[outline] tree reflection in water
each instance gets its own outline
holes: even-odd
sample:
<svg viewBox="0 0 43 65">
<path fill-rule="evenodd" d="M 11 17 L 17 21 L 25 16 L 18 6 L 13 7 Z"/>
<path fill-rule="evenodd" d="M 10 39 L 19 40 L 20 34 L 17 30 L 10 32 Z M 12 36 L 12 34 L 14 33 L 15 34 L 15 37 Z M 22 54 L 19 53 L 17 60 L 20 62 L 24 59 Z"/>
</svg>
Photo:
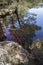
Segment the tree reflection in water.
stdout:
<svg viewBox="0 0 43 65">
<path fill-rule="evenodd" d="M 17 42 L 25 48 L 29 48 L 26 46 L 30 46 L 28 45 L 32 43 L 32 38 L 36 35 L 35 32 L 41 29 L 41 27 L 36 25 L 36 16 L 38 15 L 31 13 L 33 14 L 29 13 L 31 14 L 26 13 L 28 14 L 21 20 L 20 19 L 20 24 L 18 23 L 17 22 L 17 18 L 14 19 L 14 15 L 11 17 L 10 15 L 7 19 L 7 16 L 5 20 L 6 20 L 7 23 L 8 21 L 13 22 L 11 24 L 8 23 L 8 26 L 6 30 L 6 39 L 4 39 L 4 42 L 6 40 L 13 41 Z M 21 24 L 21 28 L 19 27 L 20 25 Z M 3 38 L 1 39 L 3 40 Z M 8 18 L 9 18 L 9 19 L 8 20 Z M 16 22 L 15 23 L 15 21 L 16 21 Z M 9 26 L 10 25 L 10 28 Z"/>
<path fill-rule="evenodd" d="M 13 36 L 13 42 L 15 38 L 16 39 L 16 43 L 17 42 L 23 46 L 23 47 L 28 48 L 27 45 L 28 47 L 31 43 L 32 44 L 33 39 L 32 41 L 32 39 L 36 34 L 35 35 L 36 31 L 37 31 L 41 29 L 41 27 L 36 25 L 36 16 L 38 15 L 34 14 L 30 14 L 25 17 L 23 19 L 21 23 L 22 28 L 21 28 L 17 26 L 15 26 L 16 28 L 15 29 L 17 30 L 14 30 L 14 27 L 13 30 L 11 26 L 10 29 L 10 31 Z M 18 24 L 18 23 L 17 22 L 17 24 Z M 13 25 L 12 24 L 12 26 L 13 26 Z"/>
</svg>

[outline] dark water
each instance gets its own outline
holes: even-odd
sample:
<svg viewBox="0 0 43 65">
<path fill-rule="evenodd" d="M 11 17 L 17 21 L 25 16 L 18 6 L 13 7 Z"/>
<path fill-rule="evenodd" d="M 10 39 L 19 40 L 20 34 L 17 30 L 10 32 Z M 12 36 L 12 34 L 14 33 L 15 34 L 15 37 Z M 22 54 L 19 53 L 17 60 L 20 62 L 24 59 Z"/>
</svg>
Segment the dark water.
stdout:
<svg viewBox="0 0 43 65">
<path fill-rule="evenodd" d="M 39 27 L 40 25 L 42 29 L 36 32 L 36 36 L 33 38 L 34 40 L 39 39 L 43 40 L 43 6 L 42 8 L 40 7 L 38 8 L 33 8 L 28 11 L 28 12 L 37 14 L 36 19 L 36 23 Z"/>
</svg>

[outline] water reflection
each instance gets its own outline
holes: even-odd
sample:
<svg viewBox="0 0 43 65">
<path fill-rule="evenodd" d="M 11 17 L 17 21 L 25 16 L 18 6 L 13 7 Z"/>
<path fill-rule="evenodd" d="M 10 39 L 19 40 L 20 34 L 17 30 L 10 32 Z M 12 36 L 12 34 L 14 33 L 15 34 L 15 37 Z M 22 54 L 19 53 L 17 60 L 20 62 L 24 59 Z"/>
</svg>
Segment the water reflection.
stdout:
<svg viewBox="0 0 43 65">
<path fill-rule="evenodd" d="M 33 38 L 34 40 L 39 39 L 41 39 L 42 41 L 43 37 L 43 8 L 39 7 L 40 8 L 33 8 L 28 11 L 31 13 L 33 13 L 37 14 L 37 20 L 36 18 L 37 24 L 36 22 L 37 25 L 42 27 L 42 29 L 36 32 L 36 37 Z"/>
<path fill-rule="evenodd" d="M 39 14 L 35 13 L 35 10 L 38 10 L 35 8 L 35 10 L 34 10 L 34 8 L 29 10 L 31 12 L 27 13 L 27 15 L 23 19 L 21 23 L 22 28 L 21 29 L 19 28 L 19 24 L 17 20 L 15 24 L 15 21 L 13 20 L 14 22 L 15 27 L 17 30 L 16 30 L 16 34 L 14 30 L 11 32 L 11 31 L 9 31 L 9 28 L 11 30 L 11 26 L 13 25 L 10 23 L 10 24 L 9 23 L 7 29 L 6 29 L 6 39 L 5 40 L 15 41 L 14 39 L 16 38 L 17 40 L 16 41 L 19 42 L 19 40 L 21 40 L 21 43 L 26 43 L 26 44 L 30 42 L 31 43 L 34 36 L 36 36 L 36 33 L 38 30 L 42 29 L 37 25 L 36 21 L 37 22 L 37 16 Z M 14 17 L 12 19 L 14 19 Z M 18 40 L 19 37 L 19 40 Z M 15 35 L 17 35 L 15 36 Z M 34 10 L 34 11 L 33 10 Z M 33 11 L 33 12 L 32 12 Z M 34 13 L 33 12 L 34 12 Z M 10 21 L 10 20 L 9 20 Z M 14 33 L 14 34 L 13 33 Z"/>
<path fill-rule="evenodd" d="M 39 7 L 43 7 L 43 3 L 39 3 L 38 6 Z"/>
</svg>

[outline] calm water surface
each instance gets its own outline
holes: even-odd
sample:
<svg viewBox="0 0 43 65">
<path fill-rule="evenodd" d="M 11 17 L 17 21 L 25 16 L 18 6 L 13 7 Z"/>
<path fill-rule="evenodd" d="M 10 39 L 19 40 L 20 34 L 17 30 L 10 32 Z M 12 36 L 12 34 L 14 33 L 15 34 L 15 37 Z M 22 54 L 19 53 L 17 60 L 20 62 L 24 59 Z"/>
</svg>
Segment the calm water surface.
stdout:
<svg viewBox="0 0 43 65">
<path fill-rule="evenodd" d="M 42 41 L 43 37 L 43 8 L 39 7 L 41 8 L 33 8 L 28 11 L 28 12 L 37 14 L 36 19 L 36 23 L 39 27 L 40 25 L 42 29 L 36 32 L 36 36 L 33 38 L 34 40 L 39 39 L 41 39 Z"/>
<path fill-rule="evenodd" d="M 36 40 L 39 39 L 43 40 L 43 8 L 39 7 L 41 8 L 32 8 L 27 12 L 30 13 L 37 14 L 36 19 L 36 24 L 41 27 L 41 30 L 40 30 L 36 32 L 36 36 L 32 38 L 34 39 L 32 40 Z M 11 40 L 13 36 L 11 34 L 7 29 L 6 32 L 8 41 L 9 40 Z M 16 23 L 16 26 L 19 27 L 18 23 Z M 26 17 L 23 18 L 28 19 Z M 28 14 L 28 16 L 29 16 L 29 15 Z M 9 27 L 8 26 L 8 28 L 9 28 Z"/>
</svg>

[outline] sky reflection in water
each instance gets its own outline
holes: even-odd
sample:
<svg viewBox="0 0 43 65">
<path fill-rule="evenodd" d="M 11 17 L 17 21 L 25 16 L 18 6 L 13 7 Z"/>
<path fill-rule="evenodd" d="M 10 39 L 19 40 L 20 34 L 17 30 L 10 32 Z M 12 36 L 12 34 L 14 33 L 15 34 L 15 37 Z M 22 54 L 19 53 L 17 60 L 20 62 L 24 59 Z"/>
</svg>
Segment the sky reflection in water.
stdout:
<svg viewBox="0 0 43 65">
<path fill-rule="evenodd" d="M 42 27 L 42 29 L 36 32 L 36 36 L 33 38 L 34 40 L 39 39 L 41 39 L 42 41 L 43 37 L 43 8 L 39 7 L 41 8 L 33 8 L 28 11 L 28 12 L 37 14 L 37 15 L 36 19 L 37 17 L 36 21 L 38 21 L 36 23 L 37 25 Z"/>
<path fill-rule="evenodd" d="M 43 38 L 43 8 L 39 7 L 41 8 L 33 8 L 28 11 L 28 12 L 29 13 L 31 14 L 31 13 L 36 14 L 37 14 L 36 19 L 36 23 L 37 25 L 42 27 L 42 29 L 36 32 L 36 35 L 33 39 L 33 40 L 40 39 L 42 40 Z M 7 29 L 6 32 L 8 41 L 9 40 L 11 40 L 13 36 L 11 34 Z M 28 19 L 29 16 L 30 15 L 28 14 L 28 16 L 23 18 L 25 19 L 23 20 Z M 18 23 L 16 23 L 16 26 L 19 27 Z M 12 25 L 8 25 L 10 26 Z M 9 28 L 11 27 L 7 27 Z"/>
</svg>

